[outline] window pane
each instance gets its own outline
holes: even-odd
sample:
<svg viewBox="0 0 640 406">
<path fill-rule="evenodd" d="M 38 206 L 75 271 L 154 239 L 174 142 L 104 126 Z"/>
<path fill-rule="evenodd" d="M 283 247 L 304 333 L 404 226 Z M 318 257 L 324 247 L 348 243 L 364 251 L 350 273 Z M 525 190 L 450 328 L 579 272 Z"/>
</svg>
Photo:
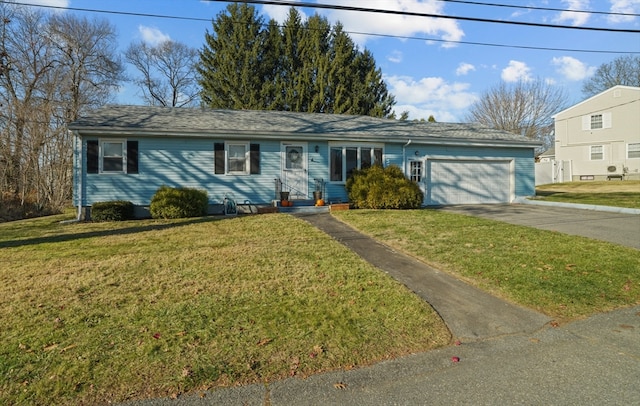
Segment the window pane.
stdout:
<svg viewBox="0 0 640 406">
<path fill-rule="evenodd" d="M 598 114 L 596 115 L 592 115 L 591 118 L 591 129 L 599 129 L 603 128 L 603 119 L 602 114 Z"/>
<path fill-rule="evenodd" d="M 411 161 L 411 180 L 415 182 L 421 182 L 422 174 L 422 161 Z"/>
<path fill-rule="evenodd" d="M 123 143 L 121 142 L 113 143 L 109 142 L 105 142 L 104 144 L 103 142 L 103 156 L 106 157 L 122 157 L 123 155 Z"/>
<path fill-rule="evenodd" d="M 640 158 L 640 143 L 636 143 L 632 144 L 628 144 L 628 158 Z"/>
<path fill-rule="evenodd" d="M 591 146 L 591 160 L 601 160 L 604 158 L 603 155 L 603 147 L 601 146 Z"/>
<path fill-rule="evenodd" d="M 246 145 L 228 145 L 228 172 L 246 172 Z"/>
<path fill-rule="evenodd" d="M 361 148 L 361 169 L 365 169 L 370 167 L 372 162 L 372 159 L 371 148 Z"/>
<path fill-rule="evenodd" d="M 357 153 L 358 149 L 356 148 L 346 148 L 346 177 L 348 178 L 352 175 L 354 170 L 357 169 Z"/>
<path fill-rule="evenodd" d="M 383 165 L 382 154 L 382 149 L 380 148 L 375 148 L 374 151 L 374 164 L 381 165 L 381 166 Z"/>
<path fill-rule="evenodd" d="M 113 158 L 105 157 L 103 160 L 103 171 L 106 172 L 122 172 L 123 170 L 123 159 L 120 157 Z"/>
<path fill-rule="evenodd" d="M 303 160 L 302 147 L 298 146 L 286 146 L 286 169 L 302 169 L 304 168 L 303 164 Z"/>
<path fill-rule="evenodd" d="M 342 181 L 342 148 L 331 148 L 330 155 L 330 181 Z"/>
</svg>

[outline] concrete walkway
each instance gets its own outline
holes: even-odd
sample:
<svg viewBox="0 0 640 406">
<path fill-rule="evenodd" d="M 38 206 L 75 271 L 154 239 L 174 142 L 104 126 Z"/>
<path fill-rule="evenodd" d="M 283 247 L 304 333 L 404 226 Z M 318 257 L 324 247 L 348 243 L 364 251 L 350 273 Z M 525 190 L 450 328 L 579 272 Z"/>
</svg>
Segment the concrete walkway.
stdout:
<svg viewBox="0 0 640 406">
<path fill-rule="evenodd" d="M 497 298 L 483 291 L 461 281 L 446 273 L 440 272 L 413 258 L 402 253 L 397 252 L 373 239 L 362 234 L 328 214 L 297 215 L 339 241 L 368 262 L 374 265 L 402 283 L 431 305 L 446 323 L 455 338 L 467 340 L 480 339 L 518 333 L 530 332 L 540 329 L 551 320 L 546 316 Z"/>
</svg>

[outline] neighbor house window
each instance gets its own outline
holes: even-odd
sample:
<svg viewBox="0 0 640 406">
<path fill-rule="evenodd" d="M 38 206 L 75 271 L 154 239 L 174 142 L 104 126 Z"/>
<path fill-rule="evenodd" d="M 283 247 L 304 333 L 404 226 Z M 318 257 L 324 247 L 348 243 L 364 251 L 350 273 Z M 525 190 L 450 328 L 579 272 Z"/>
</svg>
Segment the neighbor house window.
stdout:
<svg viewBox="0 0 640 406">
<path fill-rule="evenodd" d="M 591 146 L 590 149 L 590 160 L 602 160 L 604 159 L 603 146 L 599 145 L 595 146 Z"/>
<path fill-rule="evenodd" d="M 611 112 L 606 112 L 602 113 L 599 113 L 582 116 L 582 129 L 587 131 L 590 130 L 606 129 L 612 127 L 612 116 Z"/>
<path fill-rule="evenodd" d="M 640 143 L 629 143 L 627 147 L 627 158 L 640 158 Z"/>
<path fill-rule="evenodd" d="M 215 174 L 256 174 L 260 173 L 260 165 L 259 144 L 239 143 L 214 143 Z"/>
<path fill-rule="evenodd" d="M 382 165 L 382 148 L 378 148 L 373 146 L 336 146 L 330 148 L 330 181 L 344 181 L 353 174 L 354 170 L 361 169 L 365 169 L 375 164 Z"/>
</svg>

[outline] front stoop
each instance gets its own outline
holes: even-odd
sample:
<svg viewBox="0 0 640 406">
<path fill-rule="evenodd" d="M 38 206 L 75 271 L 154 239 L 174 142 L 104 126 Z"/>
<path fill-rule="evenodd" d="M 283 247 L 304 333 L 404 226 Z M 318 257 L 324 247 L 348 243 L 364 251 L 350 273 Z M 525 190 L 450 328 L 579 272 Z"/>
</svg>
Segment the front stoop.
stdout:
<svg viewBox="0 0 640 406">
<path fill-rule="evenodd" d="M 330 211 L 334 211 L 349 210 L 350 208 L 350 207 L 349 203 L 339 203 L 335 204 L 332 204 L 328 207 L 330 207 Z"/>
<path fill-rule="evenodd" d="M 277 206 L 278 212 L 285 213 L 320 213 L 329 212 L 330 209 L 329 206 L 316 206 L 315 201 L 311 200 L 292 200 L 294 206 L 282 207 L 280 201 L 275 201 L 273 206 Z"/>
</svg>

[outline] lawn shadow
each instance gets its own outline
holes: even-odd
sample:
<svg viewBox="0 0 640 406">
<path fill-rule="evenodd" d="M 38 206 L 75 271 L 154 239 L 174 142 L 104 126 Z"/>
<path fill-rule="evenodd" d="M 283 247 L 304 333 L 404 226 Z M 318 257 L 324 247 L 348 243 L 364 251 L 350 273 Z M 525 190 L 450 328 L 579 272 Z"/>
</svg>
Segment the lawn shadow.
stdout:
<svg viewBox="0 0 640 406">
<path fill-rule="evenodd" d="M 135 227 L 130 227 L 118 229 L 95 231 L 79 233 L 64 234 L 42 237 L 38 237 L 19 240 L 0 241 L 0 248 L 12 248 L 24 246 L 35 245 L 46 243 L 57 243 L 96 237 L 113 236 L 133 234 L 150 231 L 155 231 L 181 227 L 189 225 L 215 221 L 226 219 L 228 217 L 211 216 L 194 218 L 184 222 L 165 224 L 158 224 Z"/>
</svg>

